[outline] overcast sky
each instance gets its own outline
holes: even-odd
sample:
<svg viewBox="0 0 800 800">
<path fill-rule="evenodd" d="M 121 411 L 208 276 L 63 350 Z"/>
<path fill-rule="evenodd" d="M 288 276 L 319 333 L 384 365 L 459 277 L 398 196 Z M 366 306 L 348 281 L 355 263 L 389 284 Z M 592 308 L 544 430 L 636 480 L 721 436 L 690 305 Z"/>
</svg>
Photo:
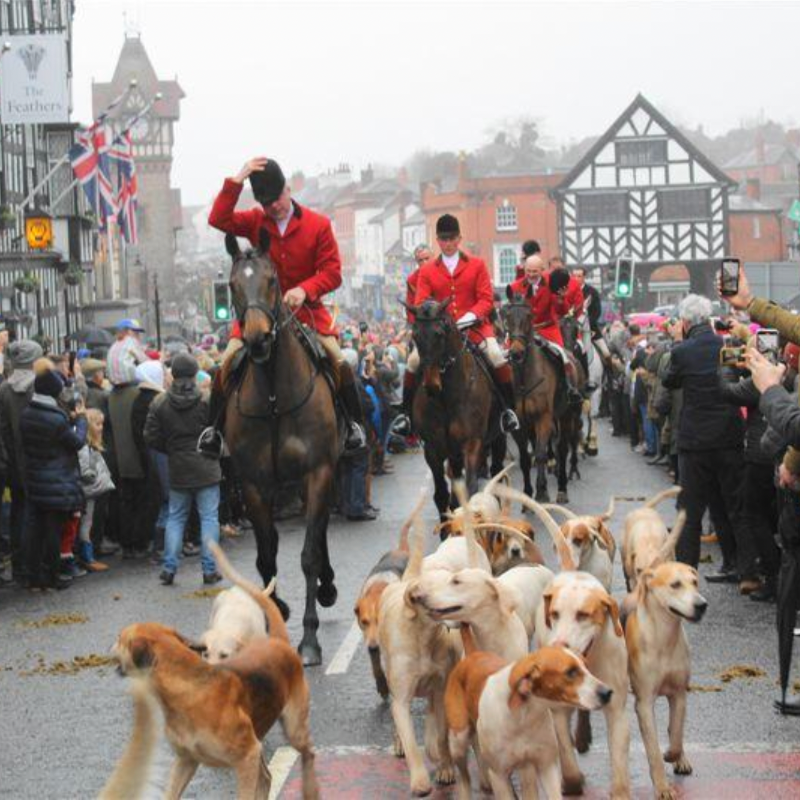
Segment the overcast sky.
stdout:
<svg viewBox="0 0 800 800">
<path fill-rule="evenodd" d="M 640 90 L 673 121 L 717 133 L 761 114 L 776 121 L 796 122 L 800 115 L 794 75 L 798 69 L 797 32 L 800 28 L 800 2 L 547 3 L 457 2 L 282 2 L 77 0 L 74 43 L 74 119 L 87 123 L 91 114 L 91 80 L 110 81 L 125 34 L 124 12 L 137 29 L 160 78 L 177 78 L 186 94 L 177 126 L 173 183 L 182 189 L 185 204 L 206 202 L 224 178 L 252 154 L 275 157 L 287 171 L 320 172 L 343 161 L 361 168 L 371 161 L 398 164 L 418 148 L 469 150 L 485 140 L 486 130 L 502 119 L 525 114 L 539 117 L 548 144 L 601 134 Z"/>
</svg>

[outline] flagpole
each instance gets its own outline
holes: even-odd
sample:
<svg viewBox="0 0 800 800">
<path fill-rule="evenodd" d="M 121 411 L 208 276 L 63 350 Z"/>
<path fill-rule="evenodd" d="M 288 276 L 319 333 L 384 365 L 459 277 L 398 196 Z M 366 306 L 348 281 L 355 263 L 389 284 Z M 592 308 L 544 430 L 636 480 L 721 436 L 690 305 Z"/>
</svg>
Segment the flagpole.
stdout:
<svg viewBox="0 0 800 800">
<path fill-rule="evenodd" d="M 23 209 L 38 193 L 60 167 L 69 161 L 69 149 L 65 154 L 57 160 L 47 173 L 20 203 L 20 208 Z M 103 123 L 111 111 L 124 101 L 127 96 L 137 84 L 137 79 L 133 78 L 129 83 L 128 87 L 117 97 L 113 99 L 109 105 L 98 117 L 89 128 L 90 130 Z M 66 191 L 58 197 L 59 202 L 65 196 Z M 57 203 L 51 203 L 51 209 L 55 208 Z"/>
<path fill-rule="evenodd" d="M 126 127 L 113 141 L 111 146 L 120 143 L 125 133 L 142 117 L 150 110 L 155 103 L 162 99 L 163 95 L 159 92 L 131 119 Z M 76 178 L 72 183 L 64 189 L 55 201 L 51 203 L 51 208 L 55 208 L 58 204 L 79 182 Z M 96 207 L 99 209 L 99 197 L 96 200 L 98 204 Z M 97 190 L 99 191 L 99 185 Z"/>
</svg>

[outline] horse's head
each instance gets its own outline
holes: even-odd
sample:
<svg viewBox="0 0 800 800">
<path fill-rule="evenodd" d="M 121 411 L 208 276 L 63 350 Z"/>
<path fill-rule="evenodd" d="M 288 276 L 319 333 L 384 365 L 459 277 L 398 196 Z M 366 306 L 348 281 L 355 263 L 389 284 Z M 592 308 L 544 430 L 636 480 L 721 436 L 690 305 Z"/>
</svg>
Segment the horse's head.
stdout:
<svg viewBox="0 0 800 800">
<path fill-rule="evenodd" d="M 420 357 L 420 364 L 423 371 L 423 384 L 429 392 L 437 392 L 441 390 L 441 375 L 452 364 L 455 354 L 454 342 L 458 343 L 458 332 L 455 323 L 450 315 L 445 312 L 450 302 L 450 297 L 440 303 L 433 300 L 427 300 L 418 306 L 411 306 L 407 308 L 414 317 L 412 332 L 414 341 Z"/>
<path fill-rule="evenodd" d="M 269 358 L 274 340 L 278 332 L 282 297 L 277 273 L 269 255 L 269 235 L 262 229 L 258 248 L 242 253 L 235 236 L 228 234 L 225 239 L 227 251 L 233 260 L 230 279 L 233 304 L 242 328 L 242 337 L 254 361 L 265 361 Z"/>
<path fill-rule="evenodd" d="M 561 319 L 560 324 L 561 331 L 565 349 L 570 352 L 574 350 L 580 337 L 581 333 L 580 327 L 577 319 L 572 313 L 568 313 Z"/>
<path fill-rule="evenodd" d="M 525 360 L 529 340 L 533 327 L 533 313 L 525 295 L 515 292 L 508 285 L 507 290 L 508 303 L 502 309 L 503 319 L 509 342 L 508 356 L 511 362 L 520 363 Z"/>
</svg>

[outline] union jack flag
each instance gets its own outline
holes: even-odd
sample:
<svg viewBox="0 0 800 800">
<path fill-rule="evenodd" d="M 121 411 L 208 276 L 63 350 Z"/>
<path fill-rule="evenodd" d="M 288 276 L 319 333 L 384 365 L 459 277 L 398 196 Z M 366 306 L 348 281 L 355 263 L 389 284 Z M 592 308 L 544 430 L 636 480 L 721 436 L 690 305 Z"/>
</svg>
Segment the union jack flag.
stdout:
<svg viewBox="0 0 800 800">
<path fill-rule="evenodd" d="M 110 152 L 110 157 L 116 162 L 118 179 L 116 199 L 117 213 L 117 221 L 127 244 L 138 244 L 138 235 L 136 215 L 138 200 L 138 181 L 133 153 L 133 145 L 130 130 L 126 130 L 115 139 Z"/>
<path fill-rule="evenodd" d="M 107 219 L 117 215 L 116 201 L 110 176 L 109 133 L 106 124 L 97 124 L 80 132 L 75 143 L 70 150 L 69 155 L 74 174 L 83 187 L 92 209 L 97 217 L 100 229 L 105 228 Z"/>
</svg>

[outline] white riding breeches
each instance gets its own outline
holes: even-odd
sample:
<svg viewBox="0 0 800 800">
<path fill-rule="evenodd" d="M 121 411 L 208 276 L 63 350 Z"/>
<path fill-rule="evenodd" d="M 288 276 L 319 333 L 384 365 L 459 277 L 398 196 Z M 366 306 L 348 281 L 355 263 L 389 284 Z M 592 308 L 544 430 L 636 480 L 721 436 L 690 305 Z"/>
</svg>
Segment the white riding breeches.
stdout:
<svg viewBox="0 0 800 800">
<path fill-rule="evenodd" d="M 479 346 L 480 350 L 484 353 L 494 368 L 500 367 L 507 363 L 506 356 L 495 337 L 488 337 L 480 342 Z M 408 357 L 406 365 L 406 371 L 415 375 L 419 367 L 420 361 L 418 350 L 415 348 Z"/>
</svg>

